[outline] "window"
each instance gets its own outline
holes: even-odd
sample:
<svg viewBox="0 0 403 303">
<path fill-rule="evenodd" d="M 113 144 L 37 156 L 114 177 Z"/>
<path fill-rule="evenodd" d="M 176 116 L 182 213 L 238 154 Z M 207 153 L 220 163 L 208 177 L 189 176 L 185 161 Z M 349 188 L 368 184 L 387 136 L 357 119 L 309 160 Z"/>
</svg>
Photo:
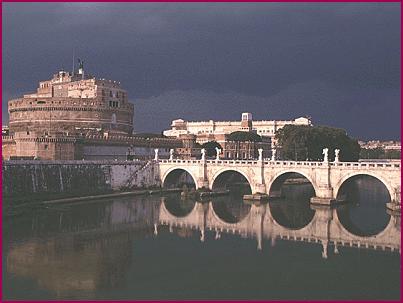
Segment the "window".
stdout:
<svg viewBox="0 0 403 303">
<path fill-rule="evenodd" d="M 46 143 L 44 146 L 45 151 L 46 150 L 48 150 L 48 145 Z"/>
<path fill-rule="evenodd" d="M 110 97 L 114 96 L 112 95 L 112 91 L 109 91 L 109 92 Z"/>
</svg>

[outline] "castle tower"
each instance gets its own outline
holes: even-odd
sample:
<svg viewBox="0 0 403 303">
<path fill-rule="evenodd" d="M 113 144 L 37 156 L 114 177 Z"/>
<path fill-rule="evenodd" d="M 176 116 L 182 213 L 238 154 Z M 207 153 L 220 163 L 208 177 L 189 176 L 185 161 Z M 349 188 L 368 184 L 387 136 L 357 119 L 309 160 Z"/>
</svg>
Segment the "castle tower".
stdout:
<svg viewBox="0 0 403 303">
<path fill-rule="evenodd" d="M 244 131 L 252 131 L 252 115 L 253 114 L 245 112 L 247 113 L 242 113 L 241 120 L 241 130 Z"/>
</svg>

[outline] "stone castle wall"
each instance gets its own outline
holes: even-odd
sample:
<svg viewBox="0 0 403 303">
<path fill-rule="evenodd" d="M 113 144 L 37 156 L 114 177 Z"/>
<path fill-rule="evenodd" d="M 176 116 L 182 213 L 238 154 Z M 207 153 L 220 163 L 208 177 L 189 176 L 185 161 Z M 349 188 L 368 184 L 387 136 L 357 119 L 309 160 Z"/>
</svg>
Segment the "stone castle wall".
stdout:
<svg viewBox="0 0 403 303">
<path fill-rule="evenodd" d="M 117 107 L 111 107 L 98 98 L 88 99 L 66 98 L 24 98 L 9 100 L 9 126 L 11 132 L 15 132 L 31 130 L 40 131 L 60 131 L 77 132 L 78 129 L 87 129 L 91 128 L 95 129 L 116 130 L 131 134 L 133 130 L 133 118 L 134 107 L 132 103 L 121 104 Z"/>
</svg>

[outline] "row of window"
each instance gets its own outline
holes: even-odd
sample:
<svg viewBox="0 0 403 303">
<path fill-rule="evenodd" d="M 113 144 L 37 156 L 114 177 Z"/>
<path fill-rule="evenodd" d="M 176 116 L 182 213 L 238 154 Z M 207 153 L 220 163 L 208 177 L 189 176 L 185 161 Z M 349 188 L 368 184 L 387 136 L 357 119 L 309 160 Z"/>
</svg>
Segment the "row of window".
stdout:
<svg viewBox="0 0 403 303">
<path fill-rule="evenodd" d="M 109 91 L 109 95 L 110 97 L 114 97 L 119 98 L 119 97 L 123 98 L 125 97 L 125 93 L 123 93 L 123 92 L 119 94 L 119 93 L 117 90 L 114 94 L 113 91 Z M 102 96 L 106 96 L 106 91 L 104 90 L 102 90 Z"/>
<path fill-rule="evenodd" d="M 109 106 L 112 107 L 116 108 L 119 107 L 119 102 L 117 101 L 109 101 Z"/>
</svg>

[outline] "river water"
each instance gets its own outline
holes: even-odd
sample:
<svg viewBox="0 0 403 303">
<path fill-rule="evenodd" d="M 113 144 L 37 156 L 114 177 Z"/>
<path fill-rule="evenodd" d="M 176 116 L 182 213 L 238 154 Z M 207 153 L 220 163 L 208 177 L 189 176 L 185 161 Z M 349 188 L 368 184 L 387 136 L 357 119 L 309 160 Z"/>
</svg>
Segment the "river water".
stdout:
<svg viewBox="0 0 403 303">
<path fill-rule="evenodd" d="M 3 219 L 3 299 L 48 300 L 77 299 L 106 300 L 167 299 L 296 300 L 398 300 L 400 296 L 400 217 L 387 212 L 385 204 L 390 198 L 382 185 L 364 178 L 356 180 L 344 189 L 348 203 L 334 208 L 314 207 L 308 203 L 313 189 L 307 184 L 283 185 L 283 198 L 260 204 L 245 202 L 238 193 L 201 201 L 181 199 L 180 195 L 128 197 L 54 206 L 29 211 Z"/>
</svg>

